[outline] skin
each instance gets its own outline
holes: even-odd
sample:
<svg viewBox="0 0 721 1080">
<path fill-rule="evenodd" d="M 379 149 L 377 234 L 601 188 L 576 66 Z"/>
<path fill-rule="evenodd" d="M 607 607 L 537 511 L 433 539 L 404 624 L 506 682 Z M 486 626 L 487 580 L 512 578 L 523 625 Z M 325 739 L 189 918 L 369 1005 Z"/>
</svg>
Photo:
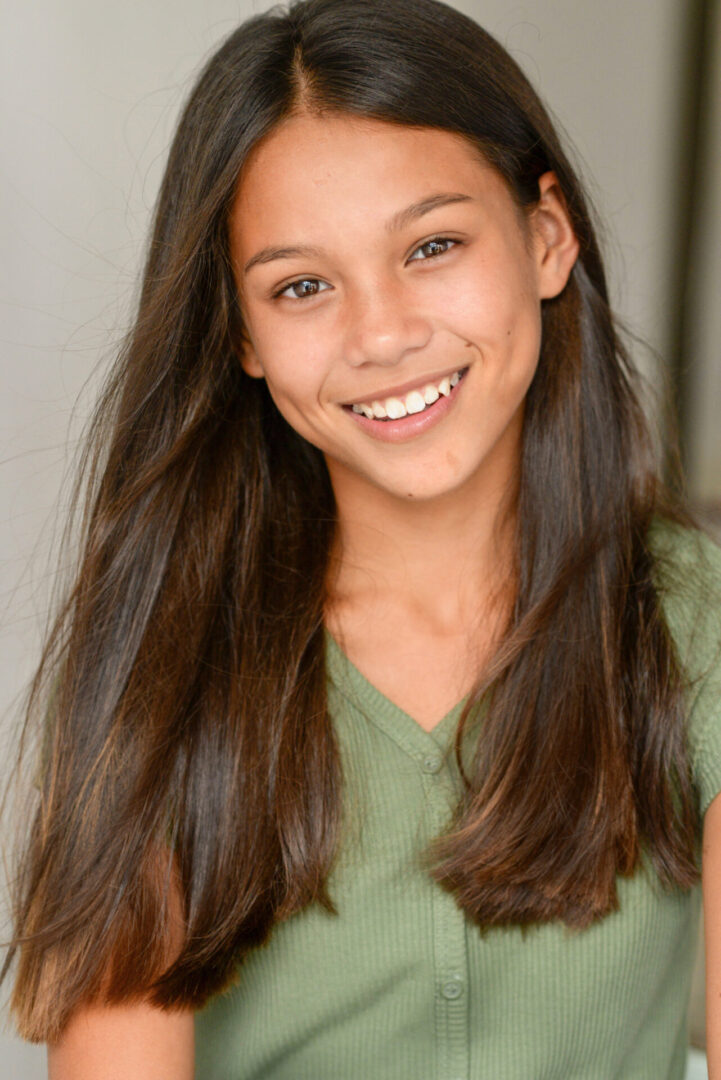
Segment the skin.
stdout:
<svg viewBox="0 0 721 1080">
<path fill-rule="evenodd" d="M 277 407 L 292 426 L 324 453 L 336 496 L 340 524 L 326 620 L 352 660 L 376 686 L 429 729 L 463 696 L 492 646 L 510 600 L 508 540 L 518 473 L 524 398 L 537 367 L 541 336 L 541 300 L 558 295 L 565 285 L 579 249 L 553 172 L 541 176 L 539 207 L 527 219 L 516 206 L 503 180 L 462 136 L 433 129 L 408 128 L 341 114 L 318 116 L 303 114 L 288 119 L 255 148 L 242 174 L 231 222 L 231 250 L 246 331 L 240 361 L 249 376 L 265 379 Z M 342 404 L 386 397 L 388 389 L 411 382 L 426 382 L 455 368 L 468 367 L 452 411 L 431 429 L 400 445 L 377 441 L 360 428 Z M 397 214 L 413 204 L 444 192 L 465 197 L 388 228 Z M 247 266 L 264 249 L 308 247 L 314 251 Z"/>
<path fill-rule="evenodd" d="M 503 182 L 460 137 L 434 130 L 404 128 L 356 118 L 299 116 L 287 121 L 254 151 L 240 184 L 231 231 L 235 271 L 247 332 L 241 362 L 247 374 L 263 379 L 287 421 L 325 454 L 338 506 L 340 536 L 326 622 L 365 676 L 429 730 L 463 696 L 492 649 L 504 616 L 504 595 L 490 583 L 509 579 L 505 557 L 518 469 L 524 398 L 539 359 L 541 301 L 563 290 L 579 249 L 553 172 L 541 176 L 539 208 L 524 222 Z M 382 390 L 456 365 L 471 365 L 452 417 L 402 446 L 374 442 L 344 414 L 338 402 L 372 401 Z M 708 1067 L 711 1080 L 721 1080 L 721 795 L 706 812 L 703 837 L 703 883 L 706 948 Z M 440 191 L 468 194 L 474 201 L 441 206 L 392 234 L 384 226 L 398 210 Z M 317 255 L 278 259 L 244 271 L 249 258 L 264 248 L 306 244 L 322 249 Z M 418 247 L 433 236 L 448 236 L 462 242 L 445 253 L 418 262 Z M 278 288 L 301 277 L 316 281 L 272 299 Z M 291 298 L 308 290 L 315 293 L 308 300 Z"/>
<path fill-rule="evenodd" d="M 324 453 L 335 491 L 341 525 L 328 623 L 366 674 L 428 728 L 466 691 L 462 645 L 479 610 L 492 608 L 490 582 L 503 564 L 502 550 L 511 518 L 507 512 L 517 477 L 523 401 L 538 361 L 541 300 L 563 289 L 578 249 L 552 172 L 541 178 L 539 208 L 526 227 L 502 181 L 461 138 L 441 131 L 409 129 L 339 116 L 297 116 L 281 125 L 255 149 L 242 173 L 231 223 L 231 248 L 247 338 L 239 358 L 249 376 L 265 378 L 276 404 L 290 424 Z M 193 1018 L 190 1012 L 166 1012 L 141 1002 L 124 1007 L 79 1009 L 59 1042 L 49 1048 L 50 1080 L 190 1080 L 193 1074 Z M 433 429 L 403 445 L 380 444 L 361 431 L 341 405 L 364 400 L 398 384 L 452 370 L 455 365 L 470 367 L 453 412 Z M 465 194 L 469 200 L 436 208 L 389 233 L 385 223 L 400 210 L 437 193 Z M 245 264 L 263 248 L 303 244 L 323 249 L 323 254 L 265 262 L 244 273 Z M 323 282 L 309 301 L 273 296 L 279 286 L 303 276 Z M 458 242 L 424 262 L 422 244 L 441 234 Z M 426 590 L 426 581 L 444 581 L 444 590 Z"/>
<path fill-rule="evenodd" d="M 73 1018 L 60 1042 L 48 1048 L 48 1080 L 182 1080 L 194 1080 L 194 1018 L 192 1012 L 167 1012 L 146 1004 L 83 1009 Z"/>
<path fill-rule="evenodd" d="M 194 1013 L 188 1009 L 169 1011 L 139 1001 L 110 1007 L 94 1006 L 78 1009 L 69 1022 L 61 1039 L 48 1047 L 48 1080 L 194 1080 Z M 171 934 L 169 962 L 178 954 L 183 941 L 182 908 L 177 876 L 171 885 L 170 900 L 170 922 Z"/>
<path fill-rule="evenodd" d="M 281 125 L 254 150 L 241 177 L 231 223 L 231 250 L 246 330 L 238 357 L 248 375 L 264 379 L 287 422 L 324 453 L 339 509 L 339 540 L 333 556 L 327 623 L 364 675 L 428 729 L 465 693 L 483 658 L 491 654 L 512 585 L 506 559 L 518 470 L 524 399 L 539 360 L 541 301 L 563 290 L 579 249 L 553 172 L 540 177 L 538 209 L 524 221 L 500 177 L 460 137 L 430 129 L 411 129 L 343 116 L 297 116 Z M 193 1075 L 193 1016 L 187 1012 L 168 1013 L 142 1003 L 121 1008 L 79 1010 L 59 1043 L 49 1049 L 50 1080 L 189 1080 Z M 341 403 L 371 400 L 392 386 L 448 371 L 455 365 L 470 367 L 452 412 L 432 429 L 399 446 L 377 442 L 356 425 Z M 719 1077 L 721 989 L 716 958 L 721 946 L 721 799 L 707 812 L 704 836 L 704 896 L 706 911 L 711 1078 Z M 439 206 L 390 233 L 385 225 L 399 210 L 440 192 L 468 195 L 470 200 Z M 317 253 L 245 266 L 262 249 L 312 244 Z M 279 297 L 274 293 L 300 278 L 316 282 L 297 289 Z M 434 236 L 458 241 L 440 248 L 421 248 Z"/>
<path fill-rule="evenodd" d="M 348 116 L 302 116 L 289 119 L 256 148 L 244 170 L 231 223 L 231 248 L 249 342 L 240 357 L 247 374 L 265 379 L 277 406 L 291 425 L 325 454 L 336 495 L 345 512 L 393 507 L 412 518 L 420 502 L 427 517 L 442 503 L 458 505 L 507 483 L 516 466 L 522 402 L 536 368 L 540 343 L 540 298 L 557 295 L 565 283 L 579 248 L 560 204 L 553 173 L 543 177 L 544 209 L 535 216 L 530 251 L 519 215 L 502 179 L 458 136 L 436 130 L 407 128 Z M 452 425 L 442 425 L 404 445 L 391 447 L 368 437 L 341 408 L 343 402 L 369 400 L 390 387 L 452 369 L 470 364 L 462 409 L 456 409 Z M 385 226 L 395 213 L 427 196 L 445 192 L 465 194 L 469 201 L 438 207 L 389 235 Z M 260 249 L 292 245 L 322 247 L 324 254 L 279 259 L 242 269 Z M 273 296 L 284 284 L 300 278 L 315 282 L 315 295 L 299 299 L 291 288 Z M 418 246 L 439 233 L 457 242 L 433 257 Z"/>
</svg>

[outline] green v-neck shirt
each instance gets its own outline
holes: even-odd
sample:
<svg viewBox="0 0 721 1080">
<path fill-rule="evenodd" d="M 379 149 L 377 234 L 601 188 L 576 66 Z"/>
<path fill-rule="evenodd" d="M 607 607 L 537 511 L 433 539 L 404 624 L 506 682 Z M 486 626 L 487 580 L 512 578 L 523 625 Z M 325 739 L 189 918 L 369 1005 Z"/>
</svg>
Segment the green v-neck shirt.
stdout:
<svg viewBox="0 0 721 1080">
<path fill-rule="evenodd" d="M 196 1017 L 196 1080 L 676 1080 L 684 1075 L 687 1042 L 686 1015 L 700 907 L 700 890 L 664 892 L 649 868 L 618 882 L 620 910 L 584 931 L 570 931 L 562 923 L 487 931 L 484 936 L 418 864 L 418 856 L 446 824 L 461 789 L 452 740 L 464 699 L 429 732 L 375 688 L 326 633 L 328 700 L 344 768 L 344 833 L 328 888 L 339 913 L 331 916 L 316 905 L 277 926 L 268 944 L 245 958 L 234 987 L 213 999 Z M 697 544 L 685 533 L 663 532 L 658 545 L 670 540 L 674 580 L 685 586 L 677 600 L 671 581 L 665 610 L 680 653 L 698 678 L 691 691 L 690 744 L 702 811 L 721 788 L 721 667 L 716 660 L 721 622 L 721 554 L 708 540 L 701 543 L 709 562 L 698 590 L 687 589 L 698 564 Z M 482 734 L 482 709 L 465 732 L 466 751 Z"/>
</svg>

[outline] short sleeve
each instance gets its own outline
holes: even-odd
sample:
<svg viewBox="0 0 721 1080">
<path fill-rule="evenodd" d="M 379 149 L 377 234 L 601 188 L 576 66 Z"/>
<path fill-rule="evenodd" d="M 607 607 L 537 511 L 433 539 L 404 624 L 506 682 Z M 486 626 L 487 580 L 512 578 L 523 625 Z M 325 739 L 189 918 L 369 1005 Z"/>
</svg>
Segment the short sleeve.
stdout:
<svg viewBox="0 0 721 1080">
<path fill-rule="evenodd" d="M 721 790 L 721 548 L 704 533 L 665 525 L 654 529 L 652 547 L 656 558 L 661 603 L 686 681 L 687 719 L 687 738 L 693 776 L 698 793 L 700 811 L 703 816 L 713 799 Z"/>
</svg>

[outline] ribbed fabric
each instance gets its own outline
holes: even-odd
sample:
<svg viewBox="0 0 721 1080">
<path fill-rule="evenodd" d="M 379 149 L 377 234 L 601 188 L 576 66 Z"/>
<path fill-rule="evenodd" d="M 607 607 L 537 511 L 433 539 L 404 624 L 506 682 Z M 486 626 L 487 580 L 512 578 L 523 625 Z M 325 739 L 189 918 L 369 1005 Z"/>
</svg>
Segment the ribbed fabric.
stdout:
<svg viewBox="0 0 721 1080">
<path fill-rule="evenodd" d="M 613 1080 L 682 1080 L 686 1053 L 686 1013 L 700 905 L 700 891 L 664 893 L 646 868 L 619 883 L 620 910 L 583 932 L 572 932 L 557 923 L 522 932 L 516 928 L 481 933 L 418 865 L 418 855 L 445 824 L 461 788 L 451 748 L 462 701 L 429 733 L 371 685 L 327 634 L 328 698 L 343 760 L 345 832 L 329 887 L 340 914 L 334 918 L 315 906 L 276 928 L 269 944 L 249 956 L 240 969 L 237 986 L 212 1001 L 196 1018 L 197 1080 Z M 721 787 L 721 667 L 716 661 L 720 605 L 698 639 L 700 620 L 689 613 L 689 601 L 675 602 L 669 573 L 668 615 L 682 655 L 693 645 L 703 658 L 703 679 L 694 686 L 691 742 L 703 810 Z M 672 563 L 685 583 L 699 556 L 687 535 L 663 533 L 672 537 Z M 715 546 L 702 545 L 712 563 L 703 583 L 704 603 L 721 593 L 721 558 Z M 482 714 L 465 733 L 467 750 L 482 734 Z"/>
</svg>

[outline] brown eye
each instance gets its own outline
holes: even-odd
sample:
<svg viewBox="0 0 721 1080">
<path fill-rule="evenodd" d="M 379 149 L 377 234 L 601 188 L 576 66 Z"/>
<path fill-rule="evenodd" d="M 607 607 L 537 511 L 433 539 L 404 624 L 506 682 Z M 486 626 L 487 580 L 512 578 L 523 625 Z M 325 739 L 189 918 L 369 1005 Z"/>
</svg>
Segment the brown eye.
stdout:
<svg viewBox="0 0 721 1080">
<path fill-rule="evenodd" d="M 291 299 L 302 299 L 313 296 L 321 291 L 325 291 L 321 287 L 326 284 L 318 279 L 299 279 L 290 283 L 274 294 L 274 297 L 286 296 Z"/>
<path fill-rule="evenodd" d="M 420 261 L 443 254 L 458 242 L 448 238 L 436 236 L 418 247 L 411 257 L 411 260 Z"/>
</svg>

